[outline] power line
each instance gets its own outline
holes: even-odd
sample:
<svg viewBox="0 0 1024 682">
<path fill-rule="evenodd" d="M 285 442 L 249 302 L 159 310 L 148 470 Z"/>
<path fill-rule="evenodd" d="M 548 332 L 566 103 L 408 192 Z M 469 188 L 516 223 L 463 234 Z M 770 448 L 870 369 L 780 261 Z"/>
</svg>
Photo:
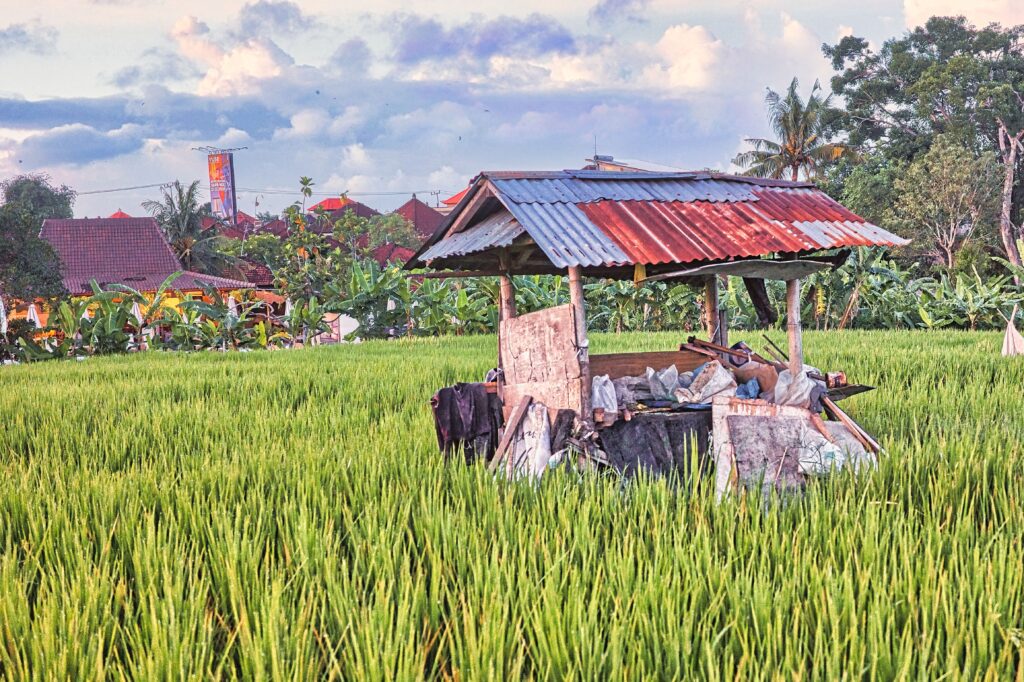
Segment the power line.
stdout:
<svg viewBox="0 0 1024 682">
<path fill-rule="evenodd" d="M 378 192 L 313 192 L 312 196 L 337 197 L 343 194 L 350 196 L 401 196 L 415 194 L 421 194 L 428 195 L 438 193 L 453 193 L 449 190 L 434 190 L 419 189 L 415 190 Z M 104 194 L 167 187 L 173 184 L 173 181 L 136 186 L 93 190 L 77 192 L 77 196 Z M 301 194 L 301 190 L 274 189 L 270 188 L 266 189 L 242 187 L 236 187 L 236 192 L 291 196 Z M 200 185 L 201 190 L 210 190 L 208 185 Z"/>
<path fill-rule="evenodd" d="M 88 195 L 103 194 L 143 189 L 160 188 L 168 186 L 172 184 L 172 182 L 160 183 L 130 187 L 126 187 L 85 191 L 77 192 L 77 196 Z"/>
</svg>

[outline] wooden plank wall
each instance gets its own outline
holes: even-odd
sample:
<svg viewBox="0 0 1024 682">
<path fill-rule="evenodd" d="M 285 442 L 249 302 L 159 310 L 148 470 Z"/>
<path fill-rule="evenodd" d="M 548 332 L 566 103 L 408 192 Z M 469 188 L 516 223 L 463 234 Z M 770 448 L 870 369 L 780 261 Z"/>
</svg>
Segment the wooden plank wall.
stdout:
<svg viewBox="0 0 1024 682">
<path fill-rule="evenodd" d="M 685 350 L 681 351 L 647 352 L 590 355 L 590 370 L 592 376 L 609 375 L 612 380 L 626 376 L 644 376 L 648 366 L 659 371 L 674 364 L 679 372 L 691 371 L 709 360 L 709 356 Z"/>
<path fill-rule="evenodd" d="M 534 400 L 547 406 L 553 420 L 558 409 L 570 409 L 580 413 L 583 401 L 583 372 L 574 346 L 575 322 L 572 305 L 563 305 L 500 321 L 500 354 L 505 382 L 503 400 L 506 420 L 523 395 L 531 395 Z"/>
</svg>

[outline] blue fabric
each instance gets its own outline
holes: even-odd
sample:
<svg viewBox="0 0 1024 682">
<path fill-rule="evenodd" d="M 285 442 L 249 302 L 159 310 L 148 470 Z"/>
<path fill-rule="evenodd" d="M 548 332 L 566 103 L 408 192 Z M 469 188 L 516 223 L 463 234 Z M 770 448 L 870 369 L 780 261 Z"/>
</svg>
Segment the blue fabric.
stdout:
<svg viewBox="0 0 1024 682">
<path fill-rule="evenodd" d="M 759 397 L 760 391 L 760 387 L 756 378 L 751 378 L 749 381 L 738 386 L 736 392 L 736 396 L 740 398 L 751 399 L 755 399 Z"/>
</svg>

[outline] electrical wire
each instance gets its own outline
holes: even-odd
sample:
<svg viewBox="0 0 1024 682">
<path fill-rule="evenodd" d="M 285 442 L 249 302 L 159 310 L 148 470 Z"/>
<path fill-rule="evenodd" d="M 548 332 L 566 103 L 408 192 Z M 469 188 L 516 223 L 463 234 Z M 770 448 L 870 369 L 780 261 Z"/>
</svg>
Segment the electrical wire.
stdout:
<svg viewBox="0 0 1024 682">
<path fill-rule="evenodd" d="M 82 191 L 75 193 L 79 196 L 111 193 L 144 189 L 157 188 L 169 186 L 173 182 L 160 183 L 128 187 L 106 189 L 96 190 Z"/>
<path fill-rule="evenodd" d="M 172 185 L 173 181 L 136 186 L 104 189 L 77 192 L 78 196 L 103 194 L 166 187 Z M 436 193 L 450 193 L 450 190 L 410 190 L 406 191 L 372 192 L 344 192 L 348 196 L 402 196 L 416 194 L 430 195 Z M 301 190 L 271 189 L 263 189 L 244 187 L 236 187 L 236 193 L 277 195 L 282 196 L 292 196 L 301 195 Z M 343 192 L 312 192 L 312 196 L 329 197 L 339 197 Z M 206 185 L 200 185 L 200 189 L 209 191 L 210 187 Z"/>
</svg>

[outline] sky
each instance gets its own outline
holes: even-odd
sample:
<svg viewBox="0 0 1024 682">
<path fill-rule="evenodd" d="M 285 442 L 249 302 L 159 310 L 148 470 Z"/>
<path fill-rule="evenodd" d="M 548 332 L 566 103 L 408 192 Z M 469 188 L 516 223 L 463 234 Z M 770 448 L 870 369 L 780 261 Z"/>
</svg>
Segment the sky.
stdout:
<svg viewBox="0 0 1024 682">
<path fill-rule="evenodd" d="M 852 33 L 877 45 L 936 14 L 963 14 L 976 23 L 1024 24 L 1022 0 L 866 0 L 838 2 L 801 0 L 581 0 L 455 1 L 227 0 L 0 0 L 0 178 L 37 171 L 80 191 L 75 215 L 96 217 L 121 209 L 140 216 L 142 200 L 159 198 L 159 188 L 120 190 L 179 180 L 207 185 L 204 147 L 234 148 L 240 211 L 279 210 L 296 200 L 299 176 L 313 177 L 317 196 L 348 194 L 382 211 L 397 207 L 414 193 L 429 204 L 459 191 L 481 170 L 547 170 L 579 167 L 595 152 L 681 168 L 728 170 L 745 137 L 768 135 L 763 102 L 766 87 L 782 90 L 797 76 L 805 95 L 817 78 L 827 90 L 832 71 L 820 48 Z"/>
</svg>

